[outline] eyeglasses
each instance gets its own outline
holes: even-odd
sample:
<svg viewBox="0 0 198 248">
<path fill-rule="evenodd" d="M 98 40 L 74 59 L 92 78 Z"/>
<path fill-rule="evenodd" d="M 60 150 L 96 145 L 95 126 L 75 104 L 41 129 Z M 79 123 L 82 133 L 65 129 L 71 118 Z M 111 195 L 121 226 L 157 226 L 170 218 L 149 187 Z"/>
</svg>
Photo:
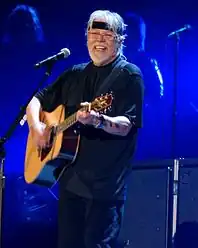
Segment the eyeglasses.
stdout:
<svg viewBox="0 0 198 248">
<path fill-rule="evenodd" d="M 101 33 L 90 31 L 88 31 L 88 38 L 90 39 L 97 40 L 101 38 L 101 37 L 106 40 L 114 40 L 116 37 L 116 35 L 105 33 Z"/>
</svg>

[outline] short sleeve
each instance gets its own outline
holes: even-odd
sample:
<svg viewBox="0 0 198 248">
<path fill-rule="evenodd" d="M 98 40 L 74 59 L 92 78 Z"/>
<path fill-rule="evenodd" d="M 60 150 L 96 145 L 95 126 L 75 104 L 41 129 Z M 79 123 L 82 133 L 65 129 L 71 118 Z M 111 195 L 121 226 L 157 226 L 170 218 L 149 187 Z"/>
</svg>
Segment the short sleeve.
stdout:
<svg viewBox="0 0 198 248">
<path fill-rule="evenodd" d="M 123 115 L 129 118 L 129 119 L 136 127 L 141 128 L 143 124 L 142 118 L 143 114 L 143 97 L 144 93 L 143 80 L 141 76 L 139 75 L 130 75 L 130 77 L 127 89 L 126 95 L 128 95 L 128 97 L 123 109 Z"/>
<path fill-rule="evenodd" d="M 55 110 L 59 105 L 64 104 L 64 99 L 67 99 L 68 94 L 70 86 L 70 79 L 72 72 L 72 70 L 68 70 L 64 72 L 51 84 L 38 92 L 37 93 L 35 96 L 40 102 L 42 107 L 43 111 L 51 112 Z"/>
<path fill-rule="evenodd" d="M 142 118 L 143 114 L 143 108 L 144 88 L 144 84 L 143 77 L 140 70 L 134 70 L 134 68 L 130 66 L 129 69 L 123 71 L 122 75 L 119 79 L 119 83 L 123 85 L 123 87 L 117 91 L 115 93 L 115 109 L 114 116 L 126 116 L 131 122 L 135 127 L 141 128 L 143 124 Z"/>
</svg>

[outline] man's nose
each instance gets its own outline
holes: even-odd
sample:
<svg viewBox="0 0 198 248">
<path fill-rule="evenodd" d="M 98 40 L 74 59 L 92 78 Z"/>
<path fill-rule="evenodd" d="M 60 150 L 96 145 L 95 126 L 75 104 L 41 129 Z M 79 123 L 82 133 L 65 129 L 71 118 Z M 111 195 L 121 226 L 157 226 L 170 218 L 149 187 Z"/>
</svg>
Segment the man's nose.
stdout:
<svg viewBox="0 0 198 248">
<path fill-rule="evenodd" d="M 99 34 L 98 37 L 98 41 L 104 41 L 104 35 L 103 34 Z"/>
</svg>

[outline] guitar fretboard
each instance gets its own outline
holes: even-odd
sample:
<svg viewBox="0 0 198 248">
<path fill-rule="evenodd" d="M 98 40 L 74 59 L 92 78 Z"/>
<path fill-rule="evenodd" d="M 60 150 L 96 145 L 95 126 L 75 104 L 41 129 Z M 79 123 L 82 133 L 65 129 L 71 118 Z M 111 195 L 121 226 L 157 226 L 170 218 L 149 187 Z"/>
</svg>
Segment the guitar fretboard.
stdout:
<svg viewBox="0 0 198 248">
<path fill-rule="evenodd" d="M 75 112 L 75 113 L 68 117 L 61 123 L 56 127 L 56 134 L 57 134 L 64 131 L 70 127 L 77 122 L 76 117 L 77 112 Z M 87 106 L 84 107 L 80 109 L 82 111 L 87 109 Z"/>
</svg>

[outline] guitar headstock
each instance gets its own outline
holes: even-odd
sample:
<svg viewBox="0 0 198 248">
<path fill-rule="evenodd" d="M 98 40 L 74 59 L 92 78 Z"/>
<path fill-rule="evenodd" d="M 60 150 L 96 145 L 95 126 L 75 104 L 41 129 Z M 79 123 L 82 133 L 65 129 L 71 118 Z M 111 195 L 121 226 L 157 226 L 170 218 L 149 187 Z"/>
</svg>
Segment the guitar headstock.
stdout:
<svg viewBox="0 0 198 248">
<path fill-rule="evenodd" d="M 113 100 L 113 96 L 112 91 L 111 93 L 107 93 L 96 98 L 95 99 L 91 104 L 91 109 L 97 112 L 101 112 L 106 113 L 106 111 L 111 109 L 112 102 Z"/>
</svg>

